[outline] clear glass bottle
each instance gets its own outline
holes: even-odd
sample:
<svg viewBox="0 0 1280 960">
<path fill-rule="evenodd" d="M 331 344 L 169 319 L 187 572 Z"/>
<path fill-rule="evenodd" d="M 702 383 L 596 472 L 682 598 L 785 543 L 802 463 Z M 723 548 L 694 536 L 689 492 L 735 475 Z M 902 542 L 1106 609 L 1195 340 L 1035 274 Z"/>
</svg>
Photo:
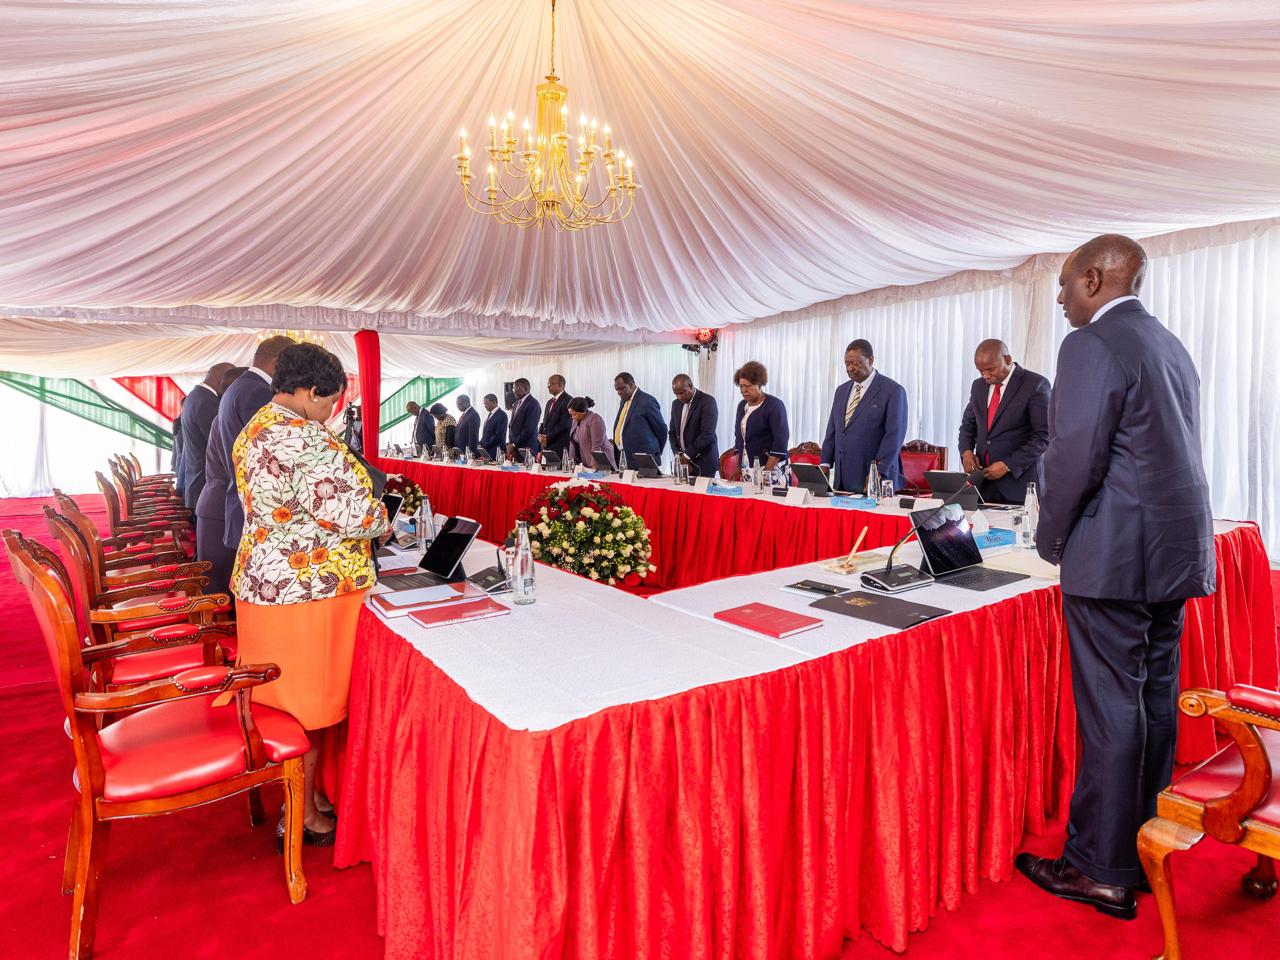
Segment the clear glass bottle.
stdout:
<svg viewBox="0 0 1280 960">
<path fill-rule="evenodd" d="M 1036 544 L 1036 531 L 1038 524 L 1038 495 L 1035 482 L 1028 483 L 1021 514 L 1022 518 L 1020 537 L 1020 545 L 1025 548 L 1034 548 Z"/>
<path fill-rule="evenodd" d="M 525 452 L 524 465 L 526 469 L 532 471 L 534 460 L 532 451 L 526 447 Z"/>
<path fill-rule="evenodd" d="M 625 472 L 627 469 L 627 462 L 625 452 L 620 448 L 618 450 L 617 467 L 618 472 Z"/>
<path fill-rule="evenodd" d="M 516 604 L 530 604 L 535 602 L 535 563 L 531 548 L 527 521 L 519 521 L 518 526 L 515 562 L 512 580 L 513 599 Z"/>
<path fill-rule="evenodd" d="M 433 512 L 428 498 L 424 493 L 415 517 L 415 535 L 418 548 L 422 550 L 433 540 L 435 533 Z"/>
<path fill-rule="evenodd" d="M 877 497 L 881 487 L 882 478 L 876 461 L 872 460 L 869 467 L 865 490 L 865 496 L 870 497 Z"/>
</svg>

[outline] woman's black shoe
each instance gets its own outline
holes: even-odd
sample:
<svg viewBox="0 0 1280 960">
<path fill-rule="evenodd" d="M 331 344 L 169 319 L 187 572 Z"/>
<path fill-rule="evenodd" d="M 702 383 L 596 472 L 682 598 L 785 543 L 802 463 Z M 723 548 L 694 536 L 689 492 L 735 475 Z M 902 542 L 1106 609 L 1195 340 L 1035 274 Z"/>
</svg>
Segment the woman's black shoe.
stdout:
<svg viewBox="0 0 1280 960">
<path fill-rule="evenodd" d="M 307 846 L 326 847 L 334 845 L 336 841 L 336 819 L 335 821 L 335 829 L 327 832 L 315 832 L 304 826 L 303 833 L 303 844 Z M 276 842 L 278 853 L 283 854 L 285 842 L 285 820 L 283 816 L 278 823 L 276 830 Z"/>
</svg>

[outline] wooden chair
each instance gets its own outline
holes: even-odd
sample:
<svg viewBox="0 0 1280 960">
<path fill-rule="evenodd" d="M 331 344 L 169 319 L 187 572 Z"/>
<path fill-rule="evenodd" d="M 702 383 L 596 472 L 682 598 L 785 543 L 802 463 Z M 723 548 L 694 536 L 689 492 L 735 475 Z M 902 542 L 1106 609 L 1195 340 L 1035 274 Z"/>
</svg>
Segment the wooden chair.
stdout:
<svg viewBox="0 0 1280 960">
<path fill-rule="evenodd" d="M 106 563 L 109 557 L 114 568 L 145 564 L 167 564 L 156 569 L 162 575 L 174 574 L 195 575 L 208 569 L 210 564 L 190 560 L 185 546 L 180 537 L 180 532 L 188 526 L 184 523 L 172 524 L 160 521 L 103 538 L 94 523 L 80 509 L 75 500 L 55 488 L 52 494 L 59 512 L 77 528 L 87 546 L 101 554 L 102 568 L 107 570 Z"/>
<path fill-rule="evenodd" d="M 946 470 L 948 453 L 947 448 L 930 444 L 918 439 L 906 443 L 902 448 L 900 454 L 904 484 L 904 488 L 901 492 L 914 496 L 930 496 L 932 491 L 924 474 L 927 470 Z"/>
<path fill-rule="evenodd" d="M 1179 699 L 1180 710 L 1189 716 L 1211 716 L 1235 742 L 1187 773 L 1158 796 L 1157 815 L 1143 826 L 1138 837 L 1139 853 L 1157 903 L 1164 934 L 1164 949 L 1158 960 L 1183 960 L 1176 925 L 1171 867 L 1167 857 L 1173 851 L 1190 849 L 1207 834 L 1216 839 L 1258 853 L 1257 865 L 1242 879 L 1244 894 L 1259 900 L 1270 900 L 1277 891 L 1276 858 L 1280 858 L 1280 778 L 1275 775 L 1280 762 L 1280 693 L 1238 684 L 1225 693 L 1197 688 L 1183 692 Z"/>
<path fill-rule="evenodd" d="M 216 619 L 227 598 L 215 595 L 183 599 L 180 604 L 152 604 L 129 607 L 124 611 L 91 610 L 75 588 L 75 581 L 59 557 L 52 550 L 37 541 L 16 534 L 16 547 L 49 571 L 59 583 L 71 607 L 83 645 L 95 647 L 88 676 L 92 689 L 117 689 L 170 676 L 187 669 L 224 663 L 234 659 L 235 624 Z M 96 649 L 100 646 L 109 650 L 109 657 Z M 143 628 L 134 626 L 141 621 Z"/>
<path fill-rule="evenodd" d="M 729 480 L 737 480 L 740 474 L 740 462 L 738 454 L 735 449 L 725 450 L 720 456 L 719 461 L 719 471 L 720 477 Z"/>
<path fill-rule="evenodd" d="M 130 453 L 119 457 L 121 463 L 134 480 L 135 484 L 159 486 L 163 485 L 173 489 L 176 483 L 176 474 L 169 473 L 144 474 L 141 464 L 135 454 Z"/>
<path fill-rule="evenodd" d="M 814 441 L 806 441 L 788 450 L 788 462 L 793 465 L 798 463 L 802 464 L 817 465 L 821 464 L 821 446 Z M 789 481 L 792 486 L 798 485 L 798 479 L 793 475 Z"/>
<path fill-rule="evenodd" d="M 146 514 L 165 514 L 177 511 L 188 512 L 182 500 L 171 486 L 155 487 L 136 487 L 127 471 L 120 461 L 113 459 L 109 461 L 109 469 L 120 498 L 125 517 Z"/>
<path fill-rule="evenodd" d="M 69 833 L 62 891 L 73 896 L 69 956 L 74 960 L 86 960 L 92 956 L 100 887 L 111 820 L 161 815 L 249 792 L 252 824 L 262 822 L 261 802 L 252 800 L 262 785 L 278 781 L 285 787 L 285 876 L 292 903 L 306 899 L 306 884 L 301 862 L 304 775 L 301 757 L 310 748 L 304 729 L 289 715 L 264 706 L 251 707 L 249 690 L 280 677 L 276 664 L 201 667 L 123 691 L 94 691 L 86 682 L 86 659 L 110 656 L 106 650 L 81 647 L 72 610 L 56 573 L 21 548 L 15 531 L 4 531 L 3 538 L 11 567 L 30 598 L 54 670 L 74 753 L 77 802 Z M 100 730 L 95 718 L 104 713 L 128 714 Z M 234 705 L 214 707 L 215 695 L 233 693 Z"/>
<path fill-rule="evenodd" d="M 193 531 L 190 510 L 173 508 L 163 511 L 130 515 L 126 513 L 119 491 L 101 472 L 95 472 L 96 481 L 105 506 L 111 537 L 122 537 L 127 535 L 159 530 L 171 531 L 176 543 L 188 537 Z"/>
</svg>

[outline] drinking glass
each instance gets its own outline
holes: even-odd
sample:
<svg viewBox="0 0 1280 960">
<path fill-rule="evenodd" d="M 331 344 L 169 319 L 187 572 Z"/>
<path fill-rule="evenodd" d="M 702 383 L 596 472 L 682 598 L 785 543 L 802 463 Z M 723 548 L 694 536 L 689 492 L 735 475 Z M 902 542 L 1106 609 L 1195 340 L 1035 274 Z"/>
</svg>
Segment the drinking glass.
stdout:
<svg viewBox="0 0 1280 960">
<path fill-rule="evenodd" d="M 882 501 L 892 500 L 894 493 L 894 486 L 892 480 L 882 480 L 880 485 L 879 498 Z"/>
</svg>

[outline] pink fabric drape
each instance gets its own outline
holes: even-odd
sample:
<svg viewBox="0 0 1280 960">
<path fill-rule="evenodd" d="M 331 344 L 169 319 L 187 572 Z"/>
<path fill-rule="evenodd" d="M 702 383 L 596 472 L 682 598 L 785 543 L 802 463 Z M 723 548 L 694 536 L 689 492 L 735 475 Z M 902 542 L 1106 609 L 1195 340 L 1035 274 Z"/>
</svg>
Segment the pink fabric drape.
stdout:
<svg viewBox="0 0 1280 960">
<path fill-rule="evenodd" d="M 380 421 L 381 356 L 379 334 L 372 330 L 360 330 L 355 336 L 358 364 L 358 373 L 362 396 L 363 454 L 371 464 L 377 456 Z"/>
</svg>

